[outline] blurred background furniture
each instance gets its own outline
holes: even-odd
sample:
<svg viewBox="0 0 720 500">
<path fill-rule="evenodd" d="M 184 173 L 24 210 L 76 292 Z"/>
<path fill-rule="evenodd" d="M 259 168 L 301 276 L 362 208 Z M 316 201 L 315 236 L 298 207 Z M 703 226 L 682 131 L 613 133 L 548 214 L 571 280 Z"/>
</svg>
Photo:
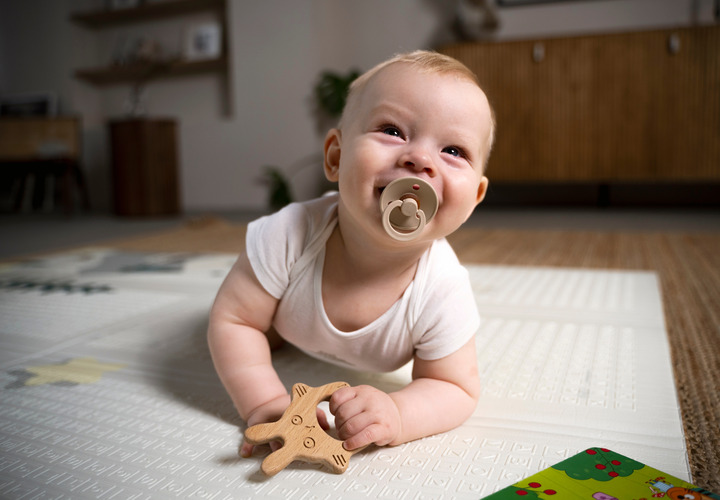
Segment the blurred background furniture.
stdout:
<svg viewBox="0 0 720 500">
<path fill-rule="evenodd" d="M 115 214 L 125 216 L 144 216 L 173 215 L 179 213 L 179 187 L 176 122 L 171 119 L 130 118 L 111 121 L 109 125 L 111 142 L 114 203 Z"/>
<path fill-rule="evenodd" d="M 502 42 L 468 42 L 445 47 L 442 51 L 464 62 L 477 74 L 481 84 L 491 99 L 498 123 L 497 138 L 489 164 L 491 183 L 517 186 L 594 185 L 606 186 L 603 197 L 622 195 L 620 187 L 641 185 L 668 188 L 671 195 L 686 186 L 694 204 L 701 193 L 716 199 L 720 182 L 720 25 Z M 631 200 L 641 193 L 633 187 L 624 196 Z"/>
<path fill-rule="evenodd" d="M 32 192 L 31 208 L 35 210 L 42 208 L 49 203 L 54 203 L 56 194 L 60 194 L 65 212 L 70 213 L 74 210 L 76 193 L 79 197 L 82 208 L 89 211 L 90 203 L 81 164 L 81 142 L 82 132 L 81 119 L 77 117 L 1 117 L 0 122 L 0 174 L 4 184 L 12 189 L 12 202 L 14 210 L 21 211 L 26 203 L 26 196 Z M 49 201 L 47 190 L 50 185 L 53 192 Z"/>
</svg>

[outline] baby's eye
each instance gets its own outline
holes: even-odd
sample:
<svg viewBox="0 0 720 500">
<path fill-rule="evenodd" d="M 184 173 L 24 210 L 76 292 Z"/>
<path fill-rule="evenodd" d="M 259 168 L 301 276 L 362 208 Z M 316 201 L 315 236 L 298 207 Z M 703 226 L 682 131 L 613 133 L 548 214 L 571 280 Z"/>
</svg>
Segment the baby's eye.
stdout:
<svg viewBox="0 0 720 500">
<path fill-rule="evenodd" d="M 381 129 L 382 133 L 392 136 L 397 137 L 402 137 L 402 133 L 401 132 L 397 127 L 387 125 L 389 126 L 383 126 Z"/>
<path fill-rule="evenodd" d="M 462 149 L 459 148 L 454 146 L 448 146 L 444 148 L 443 147 L 442 153 L 444 153 L 449 154 L 453 156 L 465 158 L 466 156 Z"/>
</svg>

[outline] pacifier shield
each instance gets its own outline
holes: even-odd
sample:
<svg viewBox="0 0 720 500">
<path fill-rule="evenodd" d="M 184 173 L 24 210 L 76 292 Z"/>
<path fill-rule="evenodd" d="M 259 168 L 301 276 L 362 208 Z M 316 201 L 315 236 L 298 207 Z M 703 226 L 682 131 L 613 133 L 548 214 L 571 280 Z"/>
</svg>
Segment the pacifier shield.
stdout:
<svg viewBox="0 0 720 500">
<path fill-rule="evenodd" d="M 390 236 L 399 241 L 409 241 L 418 237 L 424 228 L 425 224 L 433 218 L 438 209 L 438 200 L 436 192 L 428 182 L 422 179 L 414 177 L 406 177 L 394 180 L 383 190 L 380 200 L 380 207 L 383 214 L 383 227 Z"/>
</svg>

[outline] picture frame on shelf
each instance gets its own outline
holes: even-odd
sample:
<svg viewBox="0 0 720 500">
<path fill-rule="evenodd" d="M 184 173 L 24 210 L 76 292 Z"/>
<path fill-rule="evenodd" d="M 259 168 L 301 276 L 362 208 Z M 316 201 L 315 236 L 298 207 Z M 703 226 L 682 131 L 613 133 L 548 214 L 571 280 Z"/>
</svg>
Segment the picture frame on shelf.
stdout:
<svg viewBox="0 0 720 500">
<path fill-rule="evenodd" d="M 184 56 L 186 60 L 193 61 L 215 59 L 221 57 L 222 47 L 222 31 L 219 23 L 206 23 L 190 26 L 187 30 L 185 41 L 185 47 Z"/>
</svg>

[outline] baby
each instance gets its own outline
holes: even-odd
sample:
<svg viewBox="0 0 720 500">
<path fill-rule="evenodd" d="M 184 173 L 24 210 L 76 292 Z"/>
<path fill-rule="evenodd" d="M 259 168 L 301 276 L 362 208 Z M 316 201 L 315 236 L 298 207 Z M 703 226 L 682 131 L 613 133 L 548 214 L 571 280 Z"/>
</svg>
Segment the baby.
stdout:
<svg viewBox="0 0 720 500">
<path fill-rule="evenodd" d="M 339 192 L 308 202 L 296 203 L 248 225 L 245 253 L 240 256 L 220 289 L 210 315 L 209 343 L 216 371 L 247 426 L 278 420 L 292 399 L 271 364 L 271 350 L 286 340 L 315 358 L 359 370 L 392 371 L 413 360 L 412 382 L 400 390 L 389 394 L 369 386 L 346 387 L 335 392 L 328 403 L 340 438 L 348 451 L 370 444 L 395 445 L 455 428 L 473 414 L 480 392 L 474 337 L 480 322 L 466 271 L 444 238 L 464 223 L 487 192 L 488 180 L 483 174 L 494 138 L 494 121 L 491 108 L 473 73 L 458 61 L 433 52 L 419 51 L 390 58 L 358 78 L 352 85 L 339 127 L 328 132 L 324 144 L 324 174 L 338 185 Z M 392 181 L 409 176 L 429 183 L 437 198 L 437 211 L 416 237 L 404 242 L 390 236 L 382 224 L 381 194 Z M 240 453 L 248 457 L 254 447 L 245 442 Z M 327 426 L 326 416 L 319 410 L 320 424 Z"/>
</svg>

